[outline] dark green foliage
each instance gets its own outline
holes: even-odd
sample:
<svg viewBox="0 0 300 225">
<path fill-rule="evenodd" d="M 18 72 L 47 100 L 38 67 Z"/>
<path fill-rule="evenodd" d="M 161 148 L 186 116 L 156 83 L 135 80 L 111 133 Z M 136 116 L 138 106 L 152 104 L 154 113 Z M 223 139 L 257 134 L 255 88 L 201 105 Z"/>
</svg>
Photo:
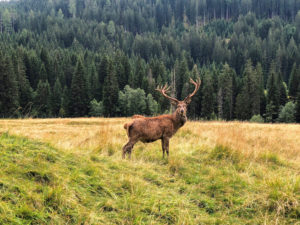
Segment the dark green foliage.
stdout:
<svg viewBox="0 0 300 225">
<path fill-rule="evenodd" d="M 261 115 L 253 115 L 250 120 L 250 122 L 257 123 L 263 123 L 264 121 L 264 120 Z"/>
<path fill-rule="evenodd" d="M 70 115 L 69 108 L 70 110 L 70 92 L 66 86 L 65 86 L 62 93 L 61 106 L 59 113 L 60 118 L 61 117 L 64 117 Z"/>
<path fill-rule="evenodd" d="M 144 90 L 140 89 L 141 88 L 136 89 L 133 89 L 128 86 L 125 86 L 124 91 L 120 91 L 119 94 L 119 107 L 120 115 L 123 116 L 131 116 L 135 114 L 149 114 L 149 112 L 146 112 L 146 109 L 149 109 L 154 115 L 157 111 L 157 103 L 153 98 L 151 94 L 146 97 L 148 98 L 146 98 Z"/>
<path fill-rule="evenodd" d="M 263 93 L 262 86 L 262 75 L 260 71 L 257 71 L 253 68 L 251 60 L 248 60 L 245 66 L 243 77 L 242 88 L 241 92 L 237 97 L 237 101 L 236 105 L 237 111 L 236 111 L 238 120 L 239 119 L 246 120 L 248 120 L 254 115 L 260 114 L 261 110 L 260 111 L 262 97 Z"/>
<path fill-rule="evenodd" d="M 233 92 L 234 88 L 233 85 L 235 77 L 235 71 L 227 64 L 225 64 L 223 68 L 219 77 L 218 84 L 218 92 L 217 96 L 218 106 L 218 116 L 223 119 L 230 120 L 233 118 L 233 100 L 234 102 L 233 96 Z"/>
<path fill-rule="evenodd" d="M 14 71 L 16 75 L 16 80 L 18 84 L 18 87 L 19 99 L 18 99 L 20 107 L 18 112 L 20 116 L 30 116 L 31 110 L 31 108 L 33 104 L 33 91 L 31 87 L 25 72 L 25 67 L 21 57 L 13 56 L 14 66 Z"/>
<path fill-rule="evenodd" d="M 101 99 L 101 93 L 99 80 L 97 70 L 96 72 L 96 68 L 94 64 L 93 63 L 90 67 L 89 74 L 89 78 L 87 83 L 89 91 L 89 96 L 90 98 Z"/>
<path fill-rule="evenodd" d="M 296 101 L 295 104 L 296 102 L 295 113 L 295 118 L 297 123 L 300 123 L 300 85 L 299 83 L 298 88 Z"/>
<path fill-rule="evenodd" d="M 149 93 L 157 103 L 157 111 L 146 107 L 144 114 L 162 113 L 170 110 L 170 103 L 155 90 L 156 85 L 168 83 L 173 87 L 170 94 L 181 100 L 194 88 L 189 83 L 189 78 L 203 77 L 202 85 L 190 105 L 188 111 L 188 118 L 213 118 L 217 115 L 222 119 L 230 120 L 235 119 L 249 120 L 253 115 L 274 115 L 273 122 L 277 119 L 280 106 L 284 106 L 288 100 L 297 98 L 297 91 L 299 80 L 300 18 L 299 9 L 300 5 L 295 2 L 275 0 L 271 5 L 267 0 L 258 2 L 253 0 L 245 1 L 203 1 L 185 0 L 147 1 L 139 2 L 135 0 L 121 1 L 87 1 L 79 0 L 65 1 L 61 0 L 51 1 L 23 0 L 19 1 L 1 2 L 0 13 L 0 48 L 10 59 L 14 73 L 9 79 L 16 84 L 17 89 L 10 98 L 15 100 L 0 110 L 3 116 L 31 116 L 35 108 L 35 116 L 87 116 L 92 98 L 103 102 L 105 116 L 119 116 L 118 92 L 128 85 L 133 89 L 142 88 L 147 97 Z M 33 101 L 33 93 L 37 93 L 39 81 L 49 84 L 52 96 L 47 110 L 39 113 L 40 103 Z M 79 71 L 76 63 L 80 57 L 83 69 Z M 8 113 L 7 108 L 15 109 L 14 113 Z M 58 88 L 57 78 L 63 88 Z M 63 89 L 60 94 L 62 99 L 60 104 L 59 89 Z M 0 102 L 6 101 L 3 96 Z"/>
<path fill-rule="evenodd" d="M 146 98 L 146 105 L 147 103 L 146 114 L 149 115 L 154 115 L 158 113 L 158 103 L 156 102 L 151 94 L 148 94 Z"/>
<path fill-rule="evenodd" d="M 59 115 L 59 112 L 61 108 L 62 98 L 62 88 L 59 79 L 56 79 L 53 89 L 51 97 L 51 114 L 56 117 Z"/>
<path fill-rule="evenodd" d="M 98 102 L 96 101 L 98 100 L 94 99 L 90 102 L 90 110 L 89 115 L 92 116 L 96 117 L 103 116 L 103 105 L 102 101 Z"/>
<path fill-rule="evenodd" d="M 295 104 L 293 102 L 289 102 L 287 103 L 286 103 L 284 107 L 281 108 L 278 119 L 279 122 L 290 123 L 294 123 L 295 121 Z"/>
<path fill-rule="evenodd" d="M 300 68 L 297 69 L 295 62 L 294 64 L 290 75 L 289 86 L 289 96 L 293 98 L 296 98 L 297 94 L 297 90 L 299 85 L 300 85 Z"/>
<path fill-rule="evenodd" d="M 15 75 L 10 58 L 6 56 L 2 53 L 0 53 L 0 116 L 3 117 L 13 117 L 17 113 L 16 111 L 18 108 L 18 86 Z"/>
<path fill-rule="evenodd" d="M 37 86 L 36 92 L 35 93 L 34 104 L 35 108 L 35 112 L 33 116 L 44 117 L 49 117 L 50 113 L 51 105 L 50 100 L 51 102 L 51 91 L 49 83 L 46 81 L 40 80 Z"/>
<path fill-rule="evenodd" d="M 275 65 L 273 62 L 272 64 L 268 80 L 267 85 L 267 95 L 266 118 L 268 122 L 275 122 L 278 116 L 280 103 L 280 94 L 279 77 L 278 73 L 276 73 L 275 69 Z"/>
<path fill-rule="evenodd" d="M 70 111 L 72 116 L 78 117 L 87 115 L 88 111 L 88 91 L 86 85 L 86 81 L 84 72 L 84 68 L 81 59 L 79 59 L 77 63 L 75 72 L 72 79 L 70 102 Z"/>
<path fill-rule="evenodd" d="M 208 71 L 206 71 L 202 80 L 202 85 L 201 83 L 202 89 L 201 93 L 202 99 L 201 104 L 202 102 L 201 116 L 207 119 L 211 119 L 214 111 L 215 93 L 213 87 L 213 81 L 211 73 Z"/>
<path fill-rule="evenodd" d="M 115 71 L 111 59 L 107 61 L 106 75 L 103 86 L 103 112 L 104 116 L 108 117 L 112 117 L 117 116 L 117 110 L 118 96 L 119 92 L 118 83 Z"/>
</svg>

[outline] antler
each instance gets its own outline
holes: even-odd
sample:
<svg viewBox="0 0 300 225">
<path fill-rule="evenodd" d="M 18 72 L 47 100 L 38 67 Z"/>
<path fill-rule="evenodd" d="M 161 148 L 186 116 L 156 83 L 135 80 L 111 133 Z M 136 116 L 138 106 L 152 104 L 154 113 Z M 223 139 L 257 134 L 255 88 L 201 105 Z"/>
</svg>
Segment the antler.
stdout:
<svg viewBox="0 0 300 225">
<path fill-rule="evenodd" d="M 166 83 L 165 85 L 160 87 L 161 86 L 157 86 L 157 88 L 155 90 L 159 91 L 163 96 L 172 101 L 176 103 L 177 103 L 180 101 L 176 99 L 167 95 L 166 93 L 170 88 Z"/>
<path fill-rule="evenodd" d="M 190 83 L 192 83 L 195 87 L 194 91 L 185 98 L 184 101 L 185 102 L 188 104 L 190 103 L 191 99 L 191 97 L 193 97 L 199 89 L 200 85 L 201 85 L 201 81 L 200 78 L 197 78 L 196 83 L 191 77 L 190 79 Z"/>
</svg>

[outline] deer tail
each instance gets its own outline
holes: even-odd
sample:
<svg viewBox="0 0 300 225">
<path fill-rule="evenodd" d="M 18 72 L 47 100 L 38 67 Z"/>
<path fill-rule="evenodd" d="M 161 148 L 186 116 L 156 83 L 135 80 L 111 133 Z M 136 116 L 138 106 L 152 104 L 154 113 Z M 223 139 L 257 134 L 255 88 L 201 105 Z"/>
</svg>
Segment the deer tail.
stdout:
<svg viewBox="0 0 300 225">
<path fill-rule="evenodd" d="M 126 130 L 127 134 L 128 138 L 129 136 L 129 132 L 130 128 L 133 123 L 134 122 L 130 122 L 125 124 L 124 125 L 124 129 Z"/>
</svg>

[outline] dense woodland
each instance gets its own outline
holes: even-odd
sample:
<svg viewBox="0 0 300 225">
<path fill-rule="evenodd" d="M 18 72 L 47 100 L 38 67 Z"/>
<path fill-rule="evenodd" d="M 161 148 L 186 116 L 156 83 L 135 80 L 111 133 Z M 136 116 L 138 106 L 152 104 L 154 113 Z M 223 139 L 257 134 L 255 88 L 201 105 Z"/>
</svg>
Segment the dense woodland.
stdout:
<svg viewBox="0 0 300 225">
<path fill-rule="evenodd" d="M 202 81 L 200 89 L 188 108 L 189 118 L 200 119 L 247 120 L 271 122 L 300 122 L 300 0 L 63 0 L 19 0 L 21 1 L 0 2 L 0 117 L 33 117 L 130 116 L 134 114 L 154 115 L 169 112 L 171 104 L 155 90 L 156 85 L 168 83 L 172 86 L 170 94 L 182 100 L 194 87 L 188 83 L 190 77 L 195 78 L 200 76 Z"/>
</svg>

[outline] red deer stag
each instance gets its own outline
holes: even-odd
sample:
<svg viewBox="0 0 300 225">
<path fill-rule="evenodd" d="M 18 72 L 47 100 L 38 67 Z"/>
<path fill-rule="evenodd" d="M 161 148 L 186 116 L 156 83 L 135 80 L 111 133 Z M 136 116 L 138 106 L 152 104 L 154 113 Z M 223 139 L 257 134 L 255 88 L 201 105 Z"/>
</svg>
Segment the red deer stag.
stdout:
<svg viewBox="0 0 300 225">
<path fill-rule="evenodd" d="M 176 106 L 176 110 L 173 114 L 169 115 L 162 115 L 155 117 L 144 117 L 139 115 L 135 115 L 132 122 L 127 123 L 123 126 L 126 129 L 129 140 L 127 144 L 123 148 L 123 152 L 122 157 L 125 158 L 126 153 L 128 153 L 131 159 L 131 152 L 135 143 L 139 141 L 146 143 L 153 142 L 159 139 L 163 140 L 162 141 L 163 159 L 166 151 L 168 157 L 169 155 L 169 139 L 176 133 L 178 129 L 184 125 L 187 120 L 186 112 L 188 104 L 191 102 L 191 98 L 195 95 L 199 88 L 201 83 L 199 78 L 195 81 L 190 78 L 190 83 L 192 83 L 195 87 L 194 91 L 190 94 L 182 101 L 180 101 L 167 95 L 166 93 L 170 88 L 166 85 L 162 87 L 157 87 L 156 91 L 158 91 L 165 97 L 170 100 L 172 104 Z"/>
</svg>

